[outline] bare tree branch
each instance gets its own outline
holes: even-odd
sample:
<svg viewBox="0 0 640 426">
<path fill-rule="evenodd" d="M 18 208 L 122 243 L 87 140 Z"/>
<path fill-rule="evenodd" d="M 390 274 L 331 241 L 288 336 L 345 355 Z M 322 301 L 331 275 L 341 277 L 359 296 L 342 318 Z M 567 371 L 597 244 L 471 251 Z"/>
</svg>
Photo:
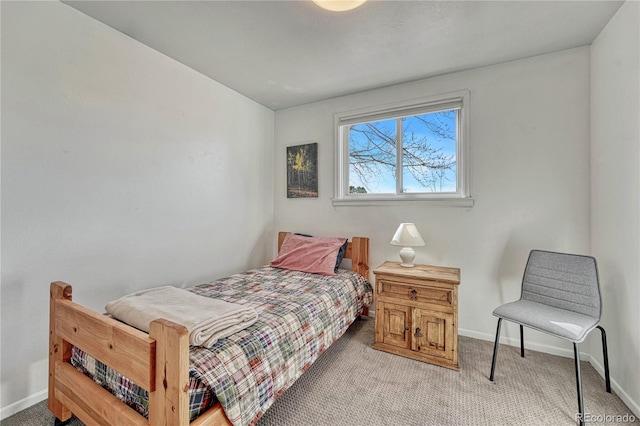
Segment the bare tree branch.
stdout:
<svg viewBox="0 0 640 426">
<path fill-rule="evenodd" d="M 420 128 L 411 130 L 408 119 L 396 119 L 396 126 L 401 122 L 403 138 L 402 145 L 403 167 L 420 185 L 435 192 L 441 190 L 446 183 L 452 181 L 448 176 L 456 169 L 456 154 L 446 155 L 442 147 L 436 146 L 436 142 L 449 141 L 456 141 L 456 111 L 452 110 L 414 116 L 414 123 L 421 123 Z M 383 122 L 372 122 L 355 125 L 350 128 L 350 172 L 355 174 L 364 185 L 368 193 L 385 178 L 395 177 L 396 173 L 397 138 L 395 129 L 387 120 Z"/>
</svg>

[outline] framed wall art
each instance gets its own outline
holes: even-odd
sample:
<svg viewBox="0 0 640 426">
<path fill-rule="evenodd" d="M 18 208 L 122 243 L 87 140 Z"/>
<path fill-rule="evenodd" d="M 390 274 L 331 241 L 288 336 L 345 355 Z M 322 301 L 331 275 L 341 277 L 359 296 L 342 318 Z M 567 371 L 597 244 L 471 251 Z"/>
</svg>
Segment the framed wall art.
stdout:
<svg viewBox="0 0 640 426">
<path fill-rule="evenodd" d="M 318 143 L 310 143 L 301 145 L 291 146 L 287 147 L 286 157 L 287 165 L 287 198 L 318 198 Z"/>
</svg>

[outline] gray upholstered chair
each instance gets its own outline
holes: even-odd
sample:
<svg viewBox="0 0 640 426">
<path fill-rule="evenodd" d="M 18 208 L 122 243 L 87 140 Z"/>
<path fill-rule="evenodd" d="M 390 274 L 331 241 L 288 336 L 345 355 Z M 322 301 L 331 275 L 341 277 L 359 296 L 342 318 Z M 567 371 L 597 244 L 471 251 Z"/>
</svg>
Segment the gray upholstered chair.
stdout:
<svg viewBox="0 0 640 426">
<path fill-rule="evenodd" d="M 605 330 L 599 325 L 601 317 L 601 299 L 596 259 L 594 257 L 537 250 L 531 250 L 525 270 L 522 283 L 522 291 L 520 300 L 501 305 L 492 312 L 498 319 L 497 328 L 490 377 L 493 382 L 497 357 L 502 319 L 520 324 L 520 354 L 524 358 L 524 347 L 523 330 L 524 326 L 573 342 L 579 415 L 580 425 L 584 424 L 584 409 L 580 368 L 579 345 L 596 326 L 601 331 L 607 392 L 611 393 L 606 336 Z"/>
</svg>

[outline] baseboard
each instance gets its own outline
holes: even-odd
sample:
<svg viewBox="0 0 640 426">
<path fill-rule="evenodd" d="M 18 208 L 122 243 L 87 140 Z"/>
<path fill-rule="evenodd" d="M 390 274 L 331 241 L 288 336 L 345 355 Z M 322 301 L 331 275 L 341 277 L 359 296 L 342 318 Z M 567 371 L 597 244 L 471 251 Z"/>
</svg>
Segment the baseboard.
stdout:
<svg viewBox="0 0 640 426">
<path fill-rule="evenodd" d="M 23 399 L 9 405 L 5 407 L 0 408 L 0 421 L 18 412 L 28 408 L 46 399 L 48 395 L 48 389 L 44 389 Z"/>
<path fill-rule="evenodd" d="M 561 348 L 554 346 L 540 344 L 528 342 L 526 340 L 526 347 L 533 350 L 569 358 L 573 358 L 573 350 Z M 458 335 L 475 338 L 481 340 L 493 342 L 495 341 L 495 335 L 471 330 L 462 329 L 458 329 Z M 519 347 L 520 343 L 519 338 L 515 339 L 501 335 L 500 342 L 512 346 Z M 374 318 L 375 316 L 375 310 L 369 310 L 368 316 Z M 581 352 L 581 356 L 590 357 L 589 354 Z"/>
<path fill-rule="evenodd" d="M 560 347 L 536 343 L 527 340 L 525 335 L 525 343 L 526 349 L 528 349 L 568 358 L 574 358 L 573 349 L 560 348 Z M 471 330 L 459 329 L 457 333 L 461 336 L 471 337 L 481 340 L 493 342 L 495 341 L 495 334 L 488 334 Z M 500 340 L 500 344 L 506 344 L 510 346 L 519 347 L 520 345 L 520 337 L 514 338 L 501 335 Z M 580 351 L 581 357 L 586 357 L 591 355 L 581 352 Z"/>
<path fill-rule="evenodd" d="M 640 404 L 632 399 L 616 381 L 612 378 L 610 378 L 612 391 L 614 391 L 616 394 L 625 404 L 632 412 L 636 418 L 640 418 Z M 593 366 L 596 371 L 602 376 L 604 381 L 604 366 L 599 363 L 595 358 L 589 355 L 588 358 L 589 363 Z"/>
<path fill-rule="evenodd" d="M 525 348 L 568 358 L 574 358 L 573 349 L 566 349 L 548 345 L 543 345 L 529 342 L 525 340 Z M 631 411 L 636 418 L 640 418 L 640 405 L 629 396 L 612 377 L 611 384 L 612 389 Z M 495 335 L 469 330 L 459 329 L 459 335 L 492 342 L 495 342 Z M 580 356 L 582 361 L 586 361 L 590 363 L 603 379 L 603 387 L 604 385 L 604 367 L 591 354 L 581 351 Z M 512 338 L 501 336 L 500 343 L 520 348 L 520 342 L 519 337 Z"/>
</svg>

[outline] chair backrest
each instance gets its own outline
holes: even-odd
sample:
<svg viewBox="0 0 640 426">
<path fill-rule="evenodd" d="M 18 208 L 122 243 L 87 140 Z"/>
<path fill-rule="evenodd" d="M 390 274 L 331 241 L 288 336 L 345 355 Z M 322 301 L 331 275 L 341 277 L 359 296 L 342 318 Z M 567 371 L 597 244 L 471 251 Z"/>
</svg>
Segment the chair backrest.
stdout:
<svg viewBox="0 0 640 426">
<path fill-rule="evenodd" d="M 601 315 L 601 299 L 596 259 L 589 256 L 559 253 L 539 250 L 531 250 L 525 270 L 522 286 L 522 299 L 528 300 L 587 315 L 600 319 Z"/>
</svg>

